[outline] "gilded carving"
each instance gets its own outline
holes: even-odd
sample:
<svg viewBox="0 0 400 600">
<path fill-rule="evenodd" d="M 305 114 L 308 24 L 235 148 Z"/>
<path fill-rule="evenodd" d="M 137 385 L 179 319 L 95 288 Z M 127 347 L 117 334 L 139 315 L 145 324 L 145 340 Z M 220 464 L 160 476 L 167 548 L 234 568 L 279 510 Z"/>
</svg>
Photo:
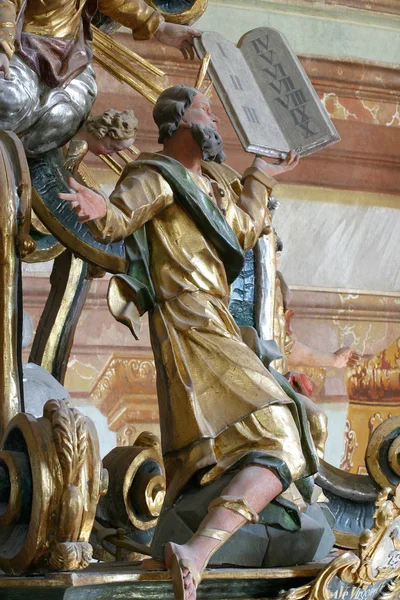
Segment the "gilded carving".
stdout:
<svg viewBox="0 0 400 600">
<path fill-rule="evenodd" d="M 8 526 L 8 535 L 0 540 L 0 568 L 7 573 L 22 573 L 28 569 L 48 567 L 55 570 L 81 569 L 87 566 L 93 556 L 89 539 L 99 498 L 106 491 L 107 483 L 106 473 L 102 470 L 97 434 L 93 423 L 65 400 L 51 400 L 44 406 L 44 416 L 38 420 L 28 414 L 20 413 L 13 418 L 3 436 L 0 455 L 0 473 L 3 489 L 8 480 L 10 488 L 6 510 L 0 517 L 0 526 Z"/>
<path fill-rule="evenodd" d="M 400 566 L 400 485 L 396 490 L 395 496 L 389 499 L 390 489 L 382 490 L 377 499 L 372 529 L 366 529 L 360 536 L 358 550 L 358 556 L 352 552 L 346 552 L 340 555 L 332 561 L 312 583 L 289 591 L 282 599 L 287 600 L 327 600 L 344 597 L 359 598 L 377 597 L 387 600 L 396 598 L 399 590 Z M 362 595 L 362 590 L 371 591 L 371 595 Z M 351 588 L 351 596 L 345 591 Z M 377 595 L 382 591 L 384 595 Z"/>
<path fill-rule="evenodd" d="M 379 600 L 397 600 L 400 596 L 400 576 L 398 577 L 388 584 L 386 591 L 379 597 Z"/>
<path fill-rule="evenodd" d="M 87 543 L 82 543 L 64 542 L 56 545 L 51 555 L 49 563 L 50 567 L 54 570 L 77 570 L 86 568 L 89 564 L 93 555 L 93 550 L 91 544 Z"/>
<path fill-rule="evenodd" d="M 400 415 L 386 420 L 374 430 L 369 441 L 365 457 L 366 466 L 369 473 L 382 488 L 387 487 L 396 488 L 400 481 Z"/>
<path fill-rule="evenodd" d="M 109 73 L 118 80 L 125 83 L 148 100 L 154 104 L 157 99 L 157 95 L 161 93 L 165 86 L 159 81 L 165 74 L 151 63 L 139 56 L 134 52 L 120 44 L 110 36 L 93 26 L 94 60 L 104 68 Z"/>
<path fill-rule="evenodd" d="M 22 144 L 13 132 L 0 131 L 0 185 L 2 192 L 2 200 L 0 204 L 0 225 L 1 229 L 0 242 L 0 320 L 0 343 L 2 350 L 1 356 L 0 377 L 1 400 L 0 405 L 0 434 L 4 431 L 10 421 L 18 412 L 21 408 L 20 387 L 20 367 L 15 349 L 18 345 L 18 295 L 19 259 L 25 256 L 35 248 L 29 235 L 31 207 L 31 187 L 29 171 Z"/>
<path fill-rule="evenodd" d="M 50 566 L 55 569 L 71 569 L 84 568 L 91 559 L 91 548 L 88 543 L 84 549 L 77 542 L 84 509 L 84 490 L 80 489 L 79 482 L 84 478 L 83 467 L 88 448 L 88 434 L 85 417 L 78 411 L 68 406 L 66 402 L 50 401 L 45 406 L 44 415 L 51 423 L 53 436 L 53 440 L 62 471 L 63 485 L 60 505 L 59 528 L 59 536 L 61 543 L 57 544 L 50 557 Z"/>
<path fill-rule="evenodd" d="M 107 493 L 100 501 L 98 514 L 102 521 L 118 527 L 126 527 L 130 522 L 130 528 L 135 530 L 146 531 L 155 526 L 164 501 L 166 485 L 164 468 L 159 439 L 150 432 L 142 432 L 130 447 L 118 447 L 111 451 L 104 459 L 104 464 L 110 475 L 110 485 Z"/>
<path fill-rule="evenodd" d="M 92 424 L 65 401 L 52 400 L 46 404 L 42 419 L 37 420 L 22 414 L 17 415 L 6 431 L 0 456 L 0 466 L 3 474 L 8 472 L 10 489 L 7 510 L 0 515 L 0 524 L 9 527 L 24 525 L 26 530 L 22 545 L 22 554 L 10 555 L 10 544 L 0 556 L 0 567 L 10 573 L 46 566 L 59 570 L 86 568 L 93 556 L 89 539 L 99 497 L 108 493 L 103 499 L 100 512 L 105 519 L 124 520 L 135 529 L 148 532 L 156 523 L 165 499 L 165 476 L 159 441 L 150 433 L 141 434 L 131 445 L 136 428 L 128 422 L 119 441 L 129 446 L 115 449 L 105 460 L 110 467 L 110 485 L 102 471 L 96 434 Z M 389 491 L 385 490 L 378 498 L 373 527 L 360 535 L 359 558 L 349 552 L 336 559 L 315 582 L 288 595 L 291 599 L 306 597 L 322 599 L 330 595 L 329 587 L 336 577 L 343 583 L 367 589 L 371 585 L 387 583 L 387 578 L 398 575 L 400 560 L 399 522 L 400 518 L 400 487 L 393 501 L 389 499 Z M 143 357 L 114 357 L 93 391 L 93 399 L 104 406 L 108 401 L 107 416 L 113 412 L 114 424 L 129 405 L 123 394 L 155 396 L 155 372 L 154 359 Z M 129 62 L 133 55 L 119 49 L 116 45 L 110 48 L 100 32 L 95 31 L 94 44 L 100 64 L 152 101 L 162 88 L 151 80 L 133 74 L 150 88 L 150 92 L 131 80 L 118 63 Z M 347 443 L 343 464 L 352 466 L 352 458 L 357 442 L 348 420 Z M 389 461 L 394 470 L 398 468 L 399 440 L 398 435 L 390 447 Z M 18 247 L 21 255 L 33 249 L 28 233 L 21 233 Z M 246 503 L 243 498 L 240 502 L 216 505 L 228 508 Z M 123 533 L 121 527 L 108 535 L 116 535 L 123 542 Z M 197 7 L 205 7 L 206 0 L 197 0 Z M 394 582 L 390 593 L 398 588 Z M 193 371 L 201 368 L 198 361 Z M 178 415 L 182 426 L 182 414 L 182 410 Z M 205 62 L 201 75 L 205 76 Z M 219 530 L 228 535 L 232 531 Z M 114 402 L 117 397 L 122 404 Z"/>
<path fill-rule="evenodd" d="M 346 471 L 350 471 L 350 469 L 354 466 L 353 462 L 353 458 L 355 450 L 358 445 L 356 432 L 351 428 L 351 424 L 349 420 L 346 420 L 345 435 L 344 442 L 344 450 L 342 458 L 340 464 L 340 468 Z"/>
</svg>

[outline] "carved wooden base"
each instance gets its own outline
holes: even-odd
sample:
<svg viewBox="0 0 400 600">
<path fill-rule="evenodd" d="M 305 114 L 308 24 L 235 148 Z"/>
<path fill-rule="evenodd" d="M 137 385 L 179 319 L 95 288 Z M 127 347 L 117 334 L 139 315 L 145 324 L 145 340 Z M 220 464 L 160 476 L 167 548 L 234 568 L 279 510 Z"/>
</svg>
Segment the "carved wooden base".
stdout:
<svg viewBox="0 0 400 600">
<path fill-rule="evenodd" d="M 374 585 L 364 588 L 340 581 L 334 566 L 338 562 L 342 567 L 349 562 L 349 552 L 328 563 L 318 563 L 288 568 L 260 569 L 222 569 L 206 570 L 197 595 L 199 600 L 228 600 L 239 599 L 246 600 L 261 598 L 272 600 L 283 598 L 294 600 L 305 598 L 316 600 L 324 600 L 328 598 L 364 600 L 397 600 L 400 589 L 398 583 Z M 86 600 L 91 597 L 100 600 L 169 600 L 173 599 L 172 584 L 169 573 L 164 571 L 143 571 L 138 563 L 115 563 L 106 565 L 102 564 L 90 565 L 86 570 L 75 573 L 68 572 L 52 575 L 20 578 L 0 576 L 0 597 L 9 600 L 29 600 L 33 597 L 39 597 L 44 600 Z"/>
<path fill-rule="evenodd" d="M 89 597 L 104 600 L 111 600 L 115 598 L 126 600 L 173 600 L 172 585 L 169 573 L 164 571 L 150 572 L 141 570 L 139 566 L 119 563 L 112 565 L 92 565 L 87 569 L 78 573 L 64 573 L 45 577 L 13 578 L 0 576 L 0 597 L 9 600 L 31 600 L 34 596 L 46 600 L 85 600 Z M 239 570 L 235 569 L 226 569 L 206 571 L 198 593 L 199 600 L 220 600 L 260 598 L 269 599 L 278 598 L 280 591 L 301 586 L 314 579 L 326 565 L 320 563 L 306 566 L 258 570 L 254 569 Z"/>
</svg>

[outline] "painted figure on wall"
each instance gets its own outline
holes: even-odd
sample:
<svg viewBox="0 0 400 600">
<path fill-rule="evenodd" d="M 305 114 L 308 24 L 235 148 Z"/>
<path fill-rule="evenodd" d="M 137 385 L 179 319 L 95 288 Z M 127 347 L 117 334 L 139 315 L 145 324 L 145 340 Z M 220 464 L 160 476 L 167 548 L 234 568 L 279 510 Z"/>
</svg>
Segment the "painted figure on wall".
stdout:
<svg viewBox="0 0 400 600">
<path fill-rule="evenodd" d="M 325 351 L 320 351 L 298 340 L 292 329 L 291 320 L 294 314 L 290 307 L 292 302 L 292 293 L 285 280 L 282 272 L 277 269 L 283 248 L 283 242 L 274 229 L 275 247 L 275 276 L 273 337 L 282 356 L 272 362 L 272 367 L 287 378 L 293 388 L 301 397 L 306 410 L 312 436 L 315 446 L 320 458 L 324 457 L 325 446 L 328 434 L 328 420 L 324 411 L 309 397 L 313 394 L 314 382 L 306 373 L 296 371 L 296 367 L 330 368 L 339 369 L 351 367 L 358 363 L 360 355 L 354 348 L 343 347 L 333 352 Z M 272 217 L 280 204 L 275 198 L 270 198 L 269 206 Z M 230 308 L 237 319 L 235 304 Z M 239 278 L 233 286 L 240 285 Z"/>
<path fill-rule="evenodd" d="M 296 367 L 333 368 L 339 369 L 352 366 L 358 362 L 360 356 L 354 349 L 345 347 L 333 352 L 322 352 L 299 341 L 293 334 L 291 323 L 293 312 L 290 308 L 292 294 L 286 283 L 282 274 L 276 267 L 283 248 L 282 241 L 274 229 L 270 242 L 265 237 L 259 240 L 254 250 L 248 250 L 245 254 L 245 265 L 240 274 L 231 287 L 230 310 L 241 330 L 243 339 L 261 356 L 265 363 L 279 381 L 283 381 L 280 376 L 284 376 L 290 384 L 293 392 L 299 396 L 306 411 L 314 444 L 320 458 L 324 457 L 325 446 L 328 434 L 328 420 L 326 414 L 310 397 L 313 393 L 314 383 L 306 373 L 296 371 Z M 279 204 L 275 198 L 270 197 L 268 205 L 272 218 Z M 268 323 L 268 302 L 272 302 L 271 323 Z M 269 254 L 262 249 L 274 243 L 273 253 Z M 277 342 L 275 346 L 268 341 L 261 351 L 262 340 L 271 340 Z M 262 286 L 274 289 L 266 291 Z"/>
<path fill-rule="evenodd" d="M 228 310 L 229 285 L 242 269 L 243 250 L 253 247 L 260 235 L 270 230 L 271 218 L 267 207 L 268 197 L 275 183 L 272 176 L 296 167 L 298 159 L 293 152 L 281 164 L 270 164 L 257 157 L 243 176 L 243 187 L 240 191 L 217 184 L 203 174 L 202 160 L 220 163 L 224 160 L 222 141 L 217 131 L 218 120 L 213 113 L 208 98 L 193 88 L 176 85 L 161 94 L 154 109 L 154 115 L 163 149 L 161 154 L 142 154 L 138 160 L 128 165 L 109 199 L 71 180 L 75 193 L 61 195 L 101 241 L 126 239 L 132 268 L 127 276 L 116 276 L 110 287 L 110 304 L 119 320 L 128 324 L 134 304 L 139 313 L 149 310 L 151 338 L 156 364 L 163 452 L 168 480 L 166 506 L 171 505 L 188 482 L 195 477 L 204 486 L 234 468 L 235 475 L 223 493 L 209 505 L 209 512 L 192 538 L 184 545 L 168 544 L 165 551 L 166 563 L 173 573 L 176 598 L 193 598 L 203 570 L 211 556 L 237 530 L 247 522 L 257 522 L 259 512 L 294 481 L 315 472 L 317 463 L 306 420 L 301 418 L 294 402 L 288 397 L 254 353 L 242 340 L 239 329 Z"/>
<path fill-rule="evenodd" d="M 90 63 L 92 57 L 90 24 L 95 12 L 99 10 L 119 23 L 131 29 L 135 40 L 145 40 L 153 37 L 162 43 L 179 48 L 186 57 L 193 54 L 193 37 L 201 34 L 190 27 L 166 23 L 160 13 L 149 6 L 142 0 L 83 0 L 77 3 L 71 0 L 61 4 L 53 0 L 41 2 L 34 0 L 4 0 L 0 5 L 0 75 L 0 125 L 3 130 L 13 131 L 20 136 L 27 156 L 36 156 L 63 145 L 70 140 L 89 115 L 97 93 L 95 74 Z"/>
<path fill-rule="evenodd" d="M 277 343 L 282 354 L 282 358 L 274 361 L 273 365 L 278 371 L 286 376 L 294 389 L 302 396 L 302 400 L 306 410 L 314 443 L 320 458 L 324 458 L 325 446 L 328 434 L 328 419 L 323 410 L 310 398 L 314 389 L 314 381 L 305 373 L 296 371 L 296 367 L 330 368 L 337 369 L 350 368 L 357 364 L 360 357 L 354 348 L 344 347 L 332 352 L 322 352 L 300 341 L 294 337 L 290 322 L 293 312 L 290 308 L 292 294 L 285 281 L 281 272 L 277 270 L 277 280 L 275 301 L 276 305 L 276 314 L 274 330 Z"/>
</svg>

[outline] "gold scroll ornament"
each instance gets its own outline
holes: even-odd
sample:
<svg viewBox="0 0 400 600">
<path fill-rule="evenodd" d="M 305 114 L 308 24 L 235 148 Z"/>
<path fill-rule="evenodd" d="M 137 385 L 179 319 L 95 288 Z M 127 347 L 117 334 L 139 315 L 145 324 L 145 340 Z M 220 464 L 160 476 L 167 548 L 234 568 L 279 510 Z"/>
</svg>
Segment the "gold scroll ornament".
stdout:
<svg viewBox="0 0 400 600">
<path fill-rule="evenodd" d="M 400 415 L 386 420 L 374 430 L 369 441 L 365 457 L 366 466 L 369 473 L 381 487 L 391 487 L 393 490 L 399 484 L 400 478 Z"/>
<path fill-rule="evenodd" d="M 0 488 L 3 492 L 6 508 L 0 515 L 0 569 L 9 574 L 21 574 L 29 570 L 44 567 L 54 570 L 69 570 L 85 568 L 92 558 L 92 548 L 89 541 L 99 498 L 107 490 L 107 474 L 102 468 L 99 452 L 98 438 L 94 424 L 66 401 L 50 400 L 45 404 L 42 418 L 37 419 L 28 414 L 20 413 L 11 420 L 1 442 L 0 461 Z M 8 480 L 9 490 L 5 490 Z"/>
<path fill-rule="evenodd" d="M 397 600 L 400 589 L 400 486 L 398 486 L 395 495 L 390 499 L 390 489 L 383 490 L 378 496 L 371 529 L 366 529 L 360 536 L 358 550 L 358 556 L 352 552 L 345 552 L 332 561 L 313 582 L 299 588 L 290 590 L 281 600 L 330 600 L 334 598 L 378 598 L 382 600 Z"/>
<path fill-rule="evenodd" d="M 165 493 L 165 475 L 159 440 L 149 432 L 142 432 L 131 447 L 115 447 L 104 459 L 104 464 L 110 474 L 108 493 L 101 500 L 99 506 L 99 514 L 102 520 L 112 523 L 115 527 L 124 527 L 128 525 L 132 528 L 144 531 L 155 527 L 164 501 Z"/>
</svg>

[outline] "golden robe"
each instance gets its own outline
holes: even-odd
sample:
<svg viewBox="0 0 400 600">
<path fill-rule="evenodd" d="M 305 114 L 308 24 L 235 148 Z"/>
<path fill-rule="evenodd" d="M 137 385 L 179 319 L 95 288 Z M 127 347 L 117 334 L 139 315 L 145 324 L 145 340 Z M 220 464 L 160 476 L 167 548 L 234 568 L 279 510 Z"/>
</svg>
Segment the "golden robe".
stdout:
<svg viewBox="0 0 400 600">
<path fill-rule="evenodd" d="M 14 51 L 16 17 L 22 6 L 24 11 L 23 20 L 23 32 L 44 36 L 49 36 L 57 38 L 75 38 L 79 31 L 82 14 L 89 0 L 36 0 L 27 0 L 26 5 L 20 0 L 1 0 L 0 5 L 0 46 L 10 59 Z M 139 40 L 148 39 L 155 33 L 163 19 L 160 13 L 149 6 L 142 0 L 98 0 L 97 5 L 98 10 L 132 30 L 134 38 Z"/>
<path fill-rule="evenodd" d="M 173 481 L 172 497 L 200 469 L 213 466 L 215 476 L 233 464 L 250 449 L 263 448 L 286 463 L 294 480 L 300 476 L 304 463 L 298 431 L 289 409 L 293 410 L 293 404 L 255 354 L 242 340 L 239 329 L 228 309 L 229 289 L 224 266 L 215 248 L 181 206 L 175 200 L 171 187 L 156 169 L 139 167 L 132 163 L 126 168 L 108 202 L 107 216 L 88 225 L 98 239 L 107 241 L 124 239 L 145 224 L 150 254 L 150 271 L 156 294 L 156 304 L 149 314 L 151 338 L 156 364 L 162 445 L 169 484 Z M 240 184 L 230 186 L 224 181 L 219 185 L 218 204 L 244 250 L 253 247 L 260 235 L 270 227 L 271 218 L 267 207 L 268 195 L 275 182 L 256 169 L 250 167 L 244 175 L 244 185 L 239 196 Z M 213 196 L 210 180 L 190 172 L 191 177 L 200 189 Z M 258 420 L 256 412 L 268 406 L 268 415 Z M 144 154 L 139 159 L 155 158 Z"/>
</svg>

